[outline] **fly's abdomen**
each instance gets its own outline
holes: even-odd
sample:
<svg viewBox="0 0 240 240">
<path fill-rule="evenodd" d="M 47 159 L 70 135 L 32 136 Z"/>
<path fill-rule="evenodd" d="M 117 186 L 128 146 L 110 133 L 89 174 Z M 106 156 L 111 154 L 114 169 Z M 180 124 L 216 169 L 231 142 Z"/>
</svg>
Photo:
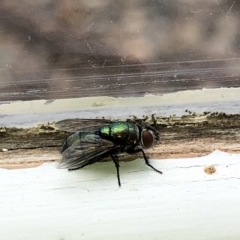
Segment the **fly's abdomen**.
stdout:
<svg viewBox="0 0 240 240">
<path fill-rule="evenodd" d="M 123 122 L 118 122 L 108 125 L 104 126 L 100 128 L 101 137 L 112 141 L 117 143 L 124 144 L 134 144 L 138 143 L 139 139 L 139 130 L 137 125 L 131 123 Z"/>
</svg>

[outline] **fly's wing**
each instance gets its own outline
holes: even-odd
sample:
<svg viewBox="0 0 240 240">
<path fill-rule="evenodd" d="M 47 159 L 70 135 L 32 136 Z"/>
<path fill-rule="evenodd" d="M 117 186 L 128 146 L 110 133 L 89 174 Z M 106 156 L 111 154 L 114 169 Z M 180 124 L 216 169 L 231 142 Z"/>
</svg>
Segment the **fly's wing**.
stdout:
<svg viewBox="0 0 240 240">
<path fill-rule="evenodd" d="M 75 132 L 80 130 L 85 129 L 98 128 L 102 126 L 103 125 L 111 123 L 111 121 L 110 120 L 102 119 L 67 119 L 55 123 L 55 127 L 58 129 L 63 130 L 69 132 Z"/>
<path fill-rule="evenodd" d="M 77 169 L 94 163 L 100 160 L 105 156 L 112 150 L 118 148 L 111 141 L 103 140 L 99 135 L 94 133 L 95 132 L 89 132 L 89 133 L 75 141 L 74 142 L 71 146 L 69 146 L 66 150 L 62 152 L 62 158 L 59 164 L 58 168 Z"/>
</svg>

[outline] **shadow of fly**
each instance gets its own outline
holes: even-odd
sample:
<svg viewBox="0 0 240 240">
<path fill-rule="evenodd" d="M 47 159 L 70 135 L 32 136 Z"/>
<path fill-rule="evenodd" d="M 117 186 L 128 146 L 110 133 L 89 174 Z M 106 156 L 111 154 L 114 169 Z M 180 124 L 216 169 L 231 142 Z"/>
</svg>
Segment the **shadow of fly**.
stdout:
<svg viewBox="0 0 240 240">
<path fill-rule="evenodd" d="M 121 186 L 119 170 L 119 154 L 123 153 L 132 154 L 141 153 L 147 165 L 157 172 L 162 174 L 162 172 L 153 167 L 149 162 L 144 150 L 151 148 L 159 141 L 159 134 L 153 126 L 144 123 L 124 122 L 110 122 L 110 121 L 105 124 L 98 124 L 85 128 L 81 129 L 68 137 L 64 143 L 61 150 L 62 158 L 59 163 L 58 168 L 65 168 L 71 171 L 79 169 L 91 164 L 101 161 L 103 158 L 110 157 L 115 165 L 117 172 L 118 185 Z"/>
</svg>

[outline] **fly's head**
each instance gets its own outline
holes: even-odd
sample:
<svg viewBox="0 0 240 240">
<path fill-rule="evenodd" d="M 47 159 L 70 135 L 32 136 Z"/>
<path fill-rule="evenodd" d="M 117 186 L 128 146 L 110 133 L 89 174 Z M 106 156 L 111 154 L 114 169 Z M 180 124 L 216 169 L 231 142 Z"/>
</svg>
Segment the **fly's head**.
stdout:
<svg viewBox="0 0 240 240">
<path fill-rule="evenodd" d="M 144 149 L 148 149 L 153 147 L 160 139 L 159 133 L 157 132 L 155 128 L 147 124 L 141 124 L 140 127 L 141 137 L 140 141 L 141 145 Z"/>
</svg>

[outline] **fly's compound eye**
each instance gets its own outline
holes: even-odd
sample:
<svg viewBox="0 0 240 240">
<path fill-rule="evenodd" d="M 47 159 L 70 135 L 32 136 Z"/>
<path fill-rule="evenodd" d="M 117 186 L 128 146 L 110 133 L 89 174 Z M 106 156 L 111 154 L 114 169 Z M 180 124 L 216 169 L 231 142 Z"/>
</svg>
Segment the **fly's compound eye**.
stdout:
<svg viewBox="0 0 240 240">
<path fill-rule="evenodd" d="M 147 149 L 152 147 L 154 144 L 154 139 L 152 131 L 147 130 L 143 130 L 141 140 L 142 146 Z"/>
</svg>

